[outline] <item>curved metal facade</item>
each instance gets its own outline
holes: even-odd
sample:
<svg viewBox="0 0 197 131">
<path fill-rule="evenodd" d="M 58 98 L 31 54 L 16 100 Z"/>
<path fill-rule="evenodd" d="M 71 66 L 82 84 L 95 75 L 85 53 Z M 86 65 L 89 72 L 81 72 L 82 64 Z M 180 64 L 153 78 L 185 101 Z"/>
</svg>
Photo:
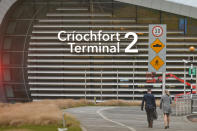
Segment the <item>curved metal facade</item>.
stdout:
<svg viewBox="0 0 197 131">
<path fill-rule="evenodd" d="M 197 25 L 196 20 L 164 12 L 133 5 L 118 2 L 110 0 L 97 0 L 93 1 L 85 0 L 58 0 L 54 2 L 54 0 L 43 0 L 35 1 L 24 1 L 15 8 L 15 13 L 19 13 L 16 19 L 15 15 L 7 17 L 8 23 L 3 32 L 3 45 L 2 49 L 3 55 L 3 64 L 4 78 L 3 84 L 6 93 L 6 88 L 17 89 L 21 89 L 20 93 L 14 92 L 15 96 L 9 97 L 9 99 L 17 100 L 20 96 L 22 100 L 27 98 L 36 100 L 41 99 L 71 98 L 80 99 L 80 98 L 91 99 L 97 98 L 97 100 L 118 99 L 123 99 L 127 100 L 140 99 L 148 87 L 153 87 L 153 92 L 157 98 L 161 96 L 161 83 L 146 83 L 147 78 L 146 76 L 148 69 L 148 24 L 167 24 L 168 31 L 167 34 L 167 73 L 171 73 L 181 78 L 184 76 L 184 64 L 182 59 L 187 59 L 192 55 L 196 60 L 196 51 L 191 54 L 188 49 L 191 45 L 196 47 L 197 38 L 195 29 Z M 121 54 L 93 54 L 89 53 L 79 54 L 70 53 L 70 47 L 64 42 L 60 42 L 57 38 L 57 33 L 62 30 L 86 33 L 90 30 L 96 31 L 101 30 L 108 33 L 118 31 L 123 35 L 127 31 L 138 32 L 139 38 L 136 48 L 140 49 L 138 54 L 127 54 L 122 51 L 129 44 L 129 40 L 120 41 Z M 182 93 L 184 84 L 170 77 L 166 82 L 166 88 L 170 90 L 171 94 Z M 186 28 L 180 28 L 180 21 L 183 19 L 188 21 Z M 94 42 L 84 42 L 78 44 L 93 45 L 100 42 L 96 41 Z M 29 11 L 28 14 L 23 13 L 25 9 Z M 116 41 L 107 44 L 113 45 Z M 189 68 L 191 64 L 187 64 L 186 67 Z M 187 79 L 189 82 L 190 78 L 187 74 Z M 4 47 L 10 43 L 10 47 Z M 190 91 L 190 87 L 187 87 L 187 91 Z M 156 77 L 163 75 L 157 74 Z M 23 95 L 16 96 L 21 93 Z M 13 22 L 16 25 L 13 27 Z"/>
</svg>

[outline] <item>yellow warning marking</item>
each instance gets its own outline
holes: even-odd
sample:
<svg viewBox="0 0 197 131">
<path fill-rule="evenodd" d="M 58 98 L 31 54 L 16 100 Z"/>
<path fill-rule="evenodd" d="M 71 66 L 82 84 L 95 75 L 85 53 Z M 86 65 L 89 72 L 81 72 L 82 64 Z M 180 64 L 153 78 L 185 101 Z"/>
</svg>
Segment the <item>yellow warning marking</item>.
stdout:
<svg viewBox="0 0 197 131">
<path fill-rule="evenodd" d="M 157 56 L 149 63 L 157 70 L 158 70 L 164 65 L 164 61 L 158 56 Z"/>
<path fill-rule="evenodd" d="M 151 44 L 151 48 L 157 53 L 158 53 L 166 46 L 158 39 L 157 39 Z"/>
</svg>

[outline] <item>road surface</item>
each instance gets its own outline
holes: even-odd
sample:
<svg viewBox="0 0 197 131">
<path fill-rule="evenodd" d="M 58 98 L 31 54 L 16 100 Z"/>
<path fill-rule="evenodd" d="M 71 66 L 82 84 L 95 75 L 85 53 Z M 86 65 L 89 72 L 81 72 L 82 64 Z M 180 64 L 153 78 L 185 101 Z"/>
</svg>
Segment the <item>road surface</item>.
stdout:
<svg viewBox="0 0 197 131">
<path fill-rule="evenodd" d="M 64 111 L 72 114 L 80 121 L 84 131 L 163 131 L 164 129 L 163 121 L 163 117 L 161 112 L 160 109 L 157 109 L 158 113 L 158 120 L 154 121 L 153 129 L 147 128 L 147 124 L 145 111 L 141 111 L 139 107 L 100 107 L 94 106 L 96 107 L 87 107 L 71 108 Z M 170 127 L 171 128 L 166 130 L 171 131 L 197 131 L 197 123 L 193 123 L 187 120 L 186 117 L 178 117 L 172 116 Z"/>
</svg>

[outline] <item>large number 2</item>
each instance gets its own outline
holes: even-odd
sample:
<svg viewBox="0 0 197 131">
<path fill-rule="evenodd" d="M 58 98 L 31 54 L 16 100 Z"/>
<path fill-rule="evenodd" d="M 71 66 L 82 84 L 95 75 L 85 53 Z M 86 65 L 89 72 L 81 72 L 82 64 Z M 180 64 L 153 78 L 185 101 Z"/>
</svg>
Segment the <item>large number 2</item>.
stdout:
<svg viewBox="0 0 197 131">
<path fill-rule="evenodd" d="M 138 35 L 136 33 L 132 32 L 127 32 L 129 33 L 125 34 L 125 37 L 126 39 L 130 37 L 128 36 L 133 36 L 134 38 L 132 42 L 130 44 L 125 50 L 125 53 L 138 53 L 138 49 L 130 49 L 137 43 L 138 39 Z"/>
</svg>

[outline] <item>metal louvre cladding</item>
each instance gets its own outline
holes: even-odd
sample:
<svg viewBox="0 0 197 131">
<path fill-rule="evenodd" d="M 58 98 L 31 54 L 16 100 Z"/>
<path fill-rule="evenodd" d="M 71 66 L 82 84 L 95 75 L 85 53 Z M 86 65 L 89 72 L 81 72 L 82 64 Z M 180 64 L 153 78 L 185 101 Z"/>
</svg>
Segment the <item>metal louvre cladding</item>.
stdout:
<svg viewBox="0 0 197 131">
<path fill-rule="evenodd" d="M 166 73 L 171 73 L 183 79 L 184 75 L 184 64 L 182 59 L 187 59 L 192 55 L 196 60 L 196 50 L 192 54 L 188 49 L 191 45 L 195 47 L 197 42 L 196 31 L 191 26 L 197 26 L 197 21 L 191 18 L 187 18 L 188 25 L 187 30 L 180 28 L 179 20 L 186 18 L 186 17 L 165 12 L 111 0 L 58 0 L 28 0 L 15 7 L 16 14 L 25 7 L 32 11 L 32 15 L 22 18 L 23 14 L 11 18 L 12 22 L 19 23 L 28 22 L 29 27 L 24 25 L 25 33 L 21 34 L 13 33 L 9 34 L 3 39 L 18 38 L 23 39 L 23 42 L 19 42 L 20 51 L 24 53 L 19 56 L 23 63 L 20 67 L 15 69 L 16 64 L 10 65 L 11 71 L 18 70 L 23 73 L 24 78 L 17 83 L 22 83 L 20 88 L 24 89 L 23 93 L 29 95 L 29 99 L 37 100 L 42 99 L 70 98 L 79 99 L 95 99 L 99 100 L 118 99 L 130 100 L 141 99 L 147 88 L 151 87 L 156 97 L 160 97 L 162 93 L 162 82 L 151 83 L 147 83 L 148 61 L 148 28 L 149 24 L 167 24 Z M 90 52 L 71 52 L 69 42 L 74 42 L 78 45 L 83 46 L 98 46 L 100 42 L 101 45 L 117 47 L 117 40 L 115 37 L 107 41 L 102 40 L 98 40 L 87 41 L 83 40 L 79 41 L 61 41 L 57 38 L 58 32 L 63 31 L 72 33 L 74 31 L 80 34 L 86 34 L 92 31 L 97 33 L 101 30 L 108 35 L 120 32 L 119 51 L 111 53 L 107 52 L 96 53 Z M 166 79 L 166 88 L 170 91 L 172 95 L 183 93 L 184 84 L 173 78 Z M 135 32 L 138 36 L 138 41 L 132 49 L 138 49 L 138 53 L 125 53 L 125 49 L 130 43 L 132 39 L 124 39 L 124 35 L 128 32 Z M 11 47 L 8 51 L 15 55 L 20 52 L 14 52 Z M 159 73 L 155 75 L 155 79 L 163 74 Z M 190 82 L 190 76 L 186 74 L 186 79 Z M 185 67 L 190 68 L 189 63 Z M 187 87 L 187 91 L 190 91 L 190 87 Z M 22 25 L 20 30 L 23 31 Z M 194 60 L 194 66 L 196 65 Z"/>
</svg>

